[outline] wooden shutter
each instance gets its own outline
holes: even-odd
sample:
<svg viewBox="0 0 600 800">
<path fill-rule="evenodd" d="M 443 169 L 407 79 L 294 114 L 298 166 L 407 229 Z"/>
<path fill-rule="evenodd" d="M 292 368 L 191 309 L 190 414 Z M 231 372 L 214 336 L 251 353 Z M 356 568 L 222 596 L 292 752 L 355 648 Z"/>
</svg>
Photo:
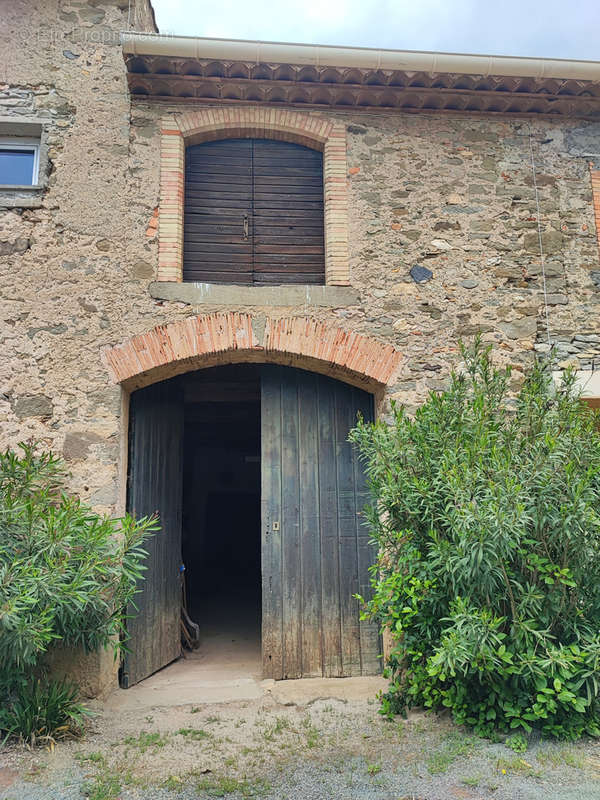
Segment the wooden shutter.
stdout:
<svg viewBox="0 0 600 800">
<path fill-rule="evenodd" d="M 128 610 L 127 630 L 129 635 L 128 650 L 124 658 L 121 684 L 124 688 L 133 685 L 180 656 L 180 617 L 181 591 L 179 567 L 181 562 L 182 482 L 183 456 L 183 397 L 176 386 L 159 383 L 133 393 L 131 397 L 128 496 L 128 511 L 138 518 L 159 512 L 161 529 L 150 538 L 145 547 L 148 553 L 141 589 Z"/>
<path fill-rule="evenodd" d="M 254 140 L 253 148 L 254 283 L 289 284 L 321 284 L 325 283 L 324 256 L 322 153 L 299 145 L 271 140 Z"/>
<path fill-rule="evenodd" d="M 355 593 L 370 597 L 369 566 L 374 562 L 376 554 L 359 514 L 368 501 L 364 475 L 355 450 L 346 439 L 360 411 L 367 420 L 373 419 L 373 400 L 366 392 L 323 376 L 285 367 L 264 366 L 261 380 L 262 438 L 263 676 L 278 679 L 322 676 L 331 677 L 375 674 L 380 671 L 380 643 L 376 624 L 361 620 Z"/>
<path fill-rule="evenodd" d="M 213 142 L 187 147 L 184 232 L 184 280 L 236 284 L 323 284 L 325 280 L 324 253 L 322 153 L 303 146 L 272 140 L 237 139 Z"/>
<path fill-rule="evenodd" d="M 184 281 L 245 284 L 252 283 L 253 270 L 252 265 L 252 139 L 241 139 L 211 142 L 188 147 L 186 153 L 184 236 Z M 247 219 L 247 235 L 245 231 L 244 219 Z"/>
</svg>

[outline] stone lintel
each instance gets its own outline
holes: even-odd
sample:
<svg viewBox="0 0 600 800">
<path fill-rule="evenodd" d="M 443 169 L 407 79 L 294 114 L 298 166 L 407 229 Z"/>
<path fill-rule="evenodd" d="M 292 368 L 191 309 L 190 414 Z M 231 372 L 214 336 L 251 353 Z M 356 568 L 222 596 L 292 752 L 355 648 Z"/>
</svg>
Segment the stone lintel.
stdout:
<svg viewBox="0 0 600 800">
<path fill-rule="evenodd" d="M 195 306 L 210 305 L 233 307 L 289 307 L 293 306 L 308 307 L 343 307 L 355 305 L 359 302 L 359 294 L 354 288 L 343 286 L 305 285 L 256 286 L 229 285 L 194 282 L 180 282 L 157 281 L 150 284 L 149 289 L 150 294 L 154 299 L 182 302 Z"/>
</svg>

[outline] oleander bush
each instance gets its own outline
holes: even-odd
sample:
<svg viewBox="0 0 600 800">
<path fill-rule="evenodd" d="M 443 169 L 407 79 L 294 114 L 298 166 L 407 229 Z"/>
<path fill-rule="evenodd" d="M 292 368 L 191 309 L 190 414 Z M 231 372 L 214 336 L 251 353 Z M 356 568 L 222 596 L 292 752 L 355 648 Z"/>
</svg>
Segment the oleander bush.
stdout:
<svg viewBox="0 0 600 800">
<path fill-rule="evenodd" d="M 22 444 L 18 451 L 8 450 L 0 454 L 0 730 L 31 740 L 32 736 L 53 736 L 47 721 L 60 719 L 71 728 L 79 727 L 81 717 L 73 688 L 67 684 L 45 679 L 43 666 L 45 654 L 58 643 L 93 650 L 113 644 L 118 648 L 124 637 L 125 609 L 134 596 L 137 584 L 143 573 L 144 541 L 157 527 L 155 518 L 134 519 L 128 515 L 119 520 L 100 515 L 64 490 L 65 471 L 61 459 L 30 444 Z M 39 724 L 31 719 L 34 707 L 38 709 Z M 27 725 L 18 725 L 18 719 L 28 720 Z"/>
<path fill-rule="evenodd" d="M 392 716 L 414 706 L 451 710 L 455 721 L 487 737 L 507 732 L 526 735 L 536 727 L 545 736 L 574 739 L 584 734 L 600 736 L 600 440 L 596 415 L 579 400 L 573 373 L 567 373 L 559 386 L 553 382 L 549 367 L 537 363 L 515 397 L 508 392 L 510 369 L 494 368 L 490 352 L 477 341 L 471 349 L 463 349 L 465 369 L 452 375 L 447 392 L 432 393 L 412 418 L 399 405 L 393 407 L 391 424 L 360 422 L 351 434 L 363 457 L 373 499 L 366 518 L 381 553 L 372 571 L 373 594 L 363 612 L 391 631 L 394 644 L 385 670 L 391 684 L 382 698 L 382 712 Z"/>
</svg>

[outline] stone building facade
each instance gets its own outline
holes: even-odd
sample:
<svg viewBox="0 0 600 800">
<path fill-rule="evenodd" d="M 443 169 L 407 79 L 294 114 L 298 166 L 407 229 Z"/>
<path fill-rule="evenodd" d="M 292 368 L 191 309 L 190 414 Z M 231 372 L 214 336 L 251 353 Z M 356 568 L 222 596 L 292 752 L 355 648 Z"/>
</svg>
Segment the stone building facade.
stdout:
<svg viewBox="0 0 600 800">
<path fill-rule="evenodd" d="M 128 392 L 152 381 L 201 366 L 252 360 L 294 364 L 342 378 L 375 392 L 382 410 L 392 397 L 414 409 L 431 390 L 441 390 L 458 359 L 458 342 L 479 333 L 495 347 L 495 357 L 513 366 L 513 387 L 519 385 L 536 355 L 554 351 L 560 366 L 576 365 L 591 395 L 600 395 L 594 372 L 600 365 L 600 267 L 597 226 L 600 222 L 600 97 L 600 65 L 593 79 L 574 78 L 573 103 L 561 112 L 495 105 L 498 94 L 463 111 L 421 101 L 421 107 L 386 108 L 384 101 L 325 105 L 314 95 L 275 101 L 185 96 L 156 87 L 166 73 L 157 65 L 150 81 L 127 46 L 125 64 L 120 31 L 155 32 L 152 10 L 146 0 L 0 0 L 3 44 L 0 65 L 0 135 L 40 135 L 40 176 L 37 188 L 0 187 L 1 352 L 0 369 L 0 425 L 3 447 L 32 437 L 64 455 L 70 469 L 72 489 L 99 511 L 120 514 L 124 509 Z M 187 142 L 219 138 L 223 131 L 313 143 L 325 151 L 326 225 L 328 277 L 326 286 L 244 287 L 181 283 L 177 252 L 181 237 L 181 154 Z M 564 82 L 556 75 L 544 90 L 542 78 L 527 94 L 560 96 Z M 202 58 L 201 43 L 197 62 L 203 69 L 216 58 Z M 248 77 L 245 86 L 268 79 Z"/>
</svg>

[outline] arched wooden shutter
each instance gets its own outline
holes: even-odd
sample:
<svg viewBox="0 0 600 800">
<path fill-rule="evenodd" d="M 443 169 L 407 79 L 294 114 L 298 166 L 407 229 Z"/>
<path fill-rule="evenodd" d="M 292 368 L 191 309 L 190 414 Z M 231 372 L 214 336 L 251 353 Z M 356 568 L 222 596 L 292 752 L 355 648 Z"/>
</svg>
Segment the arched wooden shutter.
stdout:
<svg viewBox="0 0 600 800">
<path fill-rule="evenodd" d="M 184 224 L 184 281 L 244 284 L 321 284 L 325 282 L 324 249 L 322 153 L 303 146 L 274 140 L 233 139 L 206 143 L 188 147 L 186 153 L 185 215 Z"/>
</svg>

